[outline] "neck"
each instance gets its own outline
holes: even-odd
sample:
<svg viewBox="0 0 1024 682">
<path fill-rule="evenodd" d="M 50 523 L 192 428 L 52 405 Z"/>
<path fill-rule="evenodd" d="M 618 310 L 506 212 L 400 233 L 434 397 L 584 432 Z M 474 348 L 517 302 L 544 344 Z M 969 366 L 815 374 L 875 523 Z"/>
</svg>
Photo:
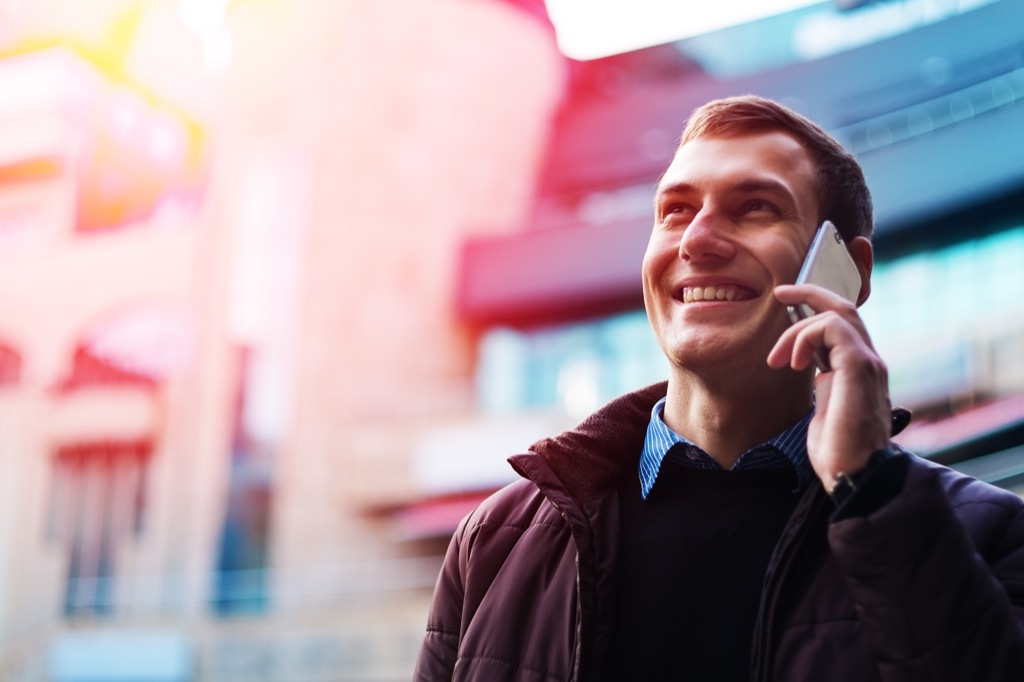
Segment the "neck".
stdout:
<svg viewBox="0 0 1024 682">
<path fill-rule="evenodd" d="M 675 366 L 669 381 L 664 416 L 665 424 L 703 449 L 725 469 L 730 469 L 745 451 L 777 435 L 807 414 L 812 405 L 812 371 L 798 373 L 788 369 L 759 371 L 730 379 L 719 375 L 708 378 Z"/>
</svg>

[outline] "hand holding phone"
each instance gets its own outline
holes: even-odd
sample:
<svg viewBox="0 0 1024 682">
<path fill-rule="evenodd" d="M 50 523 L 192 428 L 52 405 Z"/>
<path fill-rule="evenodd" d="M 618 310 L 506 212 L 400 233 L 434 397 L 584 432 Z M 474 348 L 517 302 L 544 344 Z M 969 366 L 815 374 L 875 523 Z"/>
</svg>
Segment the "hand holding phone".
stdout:
<svg viewBox="0 0 1024 682">
<path fill-rule="evenodd" d="M 816 232 L 797 278 L 795 284 L 813 284 L 821 286 L 841 296 L 851 302 L 855 303 L 862 284 L 860 274 L 833 222 L 825 220 Z M 805 303 L 797 306 L 787 306 L 788 314 L 794 324 L 817 313 Z M 830 371 L 827 348 L 819 348 L 815 353 L 815 362 L 822 372 Z"/>
</svg>

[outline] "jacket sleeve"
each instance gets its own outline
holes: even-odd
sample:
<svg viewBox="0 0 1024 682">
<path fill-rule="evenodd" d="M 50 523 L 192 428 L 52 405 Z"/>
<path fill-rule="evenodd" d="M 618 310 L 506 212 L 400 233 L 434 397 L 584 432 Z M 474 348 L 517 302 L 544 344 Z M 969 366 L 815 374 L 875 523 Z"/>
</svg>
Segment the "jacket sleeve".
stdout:
<svg viewBox="0 0 1024 682">
<path fill-rule="evenodd" d="M 460 562 L 460 550 L 468 520 L 468 516 L 459 525 L 450 542 L 434 591 L 426 626 L 426 634 L 420 650 L 413 680 L 433 682 L 452 679 L 457 656 L 461 627 L 464 593 Z"/>
<path fill-rule="evenodd" d="M 835 560 L 845 575 L 867 635 L 877 656 L 880 674 L 886 682 L 918 680 L 1024 680 L 1024 505 L 1018 496 L 917 459 L 909 468 L 903 490 L 885 505 L 867 515 L 835 521 L 829 527 L 829 541 Z"/>
</svg>

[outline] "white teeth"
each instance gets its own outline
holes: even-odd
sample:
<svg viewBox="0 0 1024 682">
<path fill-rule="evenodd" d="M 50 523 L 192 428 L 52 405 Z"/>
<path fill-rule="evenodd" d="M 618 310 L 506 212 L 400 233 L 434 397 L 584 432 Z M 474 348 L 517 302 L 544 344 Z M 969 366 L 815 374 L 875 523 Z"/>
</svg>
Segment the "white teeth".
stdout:
<svg viewBox="0 0 1024 682">
<path fill-rule="evenodd" d="M 721 285 L 717 286 L 695 287 L 685 287 L 683 290 L 683 299 L 684 303 L 689 303 L 697 301 L 734 301 L 737 296 L 737 287 L 730 285 Z"/>
</svg>

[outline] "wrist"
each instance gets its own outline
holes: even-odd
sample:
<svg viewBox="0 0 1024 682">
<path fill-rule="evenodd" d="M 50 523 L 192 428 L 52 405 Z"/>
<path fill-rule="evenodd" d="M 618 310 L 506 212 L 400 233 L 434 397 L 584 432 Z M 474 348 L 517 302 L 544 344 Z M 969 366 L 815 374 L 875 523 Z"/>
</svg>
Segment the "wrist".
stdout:
<svg viewBox="0 0 1024 682">
<path fill-rule="evenodd" d="M 826 489 L 836 506 L 840 506 L 855 493 L 874 467 L 883 462 L 893 457 L 898 453 L 890 447 L 875 449 L 869 456 L 865 466 L 855 471 L 848 472 L 840 471 L 833 476 L 831 484 Z"/>
</svg>

